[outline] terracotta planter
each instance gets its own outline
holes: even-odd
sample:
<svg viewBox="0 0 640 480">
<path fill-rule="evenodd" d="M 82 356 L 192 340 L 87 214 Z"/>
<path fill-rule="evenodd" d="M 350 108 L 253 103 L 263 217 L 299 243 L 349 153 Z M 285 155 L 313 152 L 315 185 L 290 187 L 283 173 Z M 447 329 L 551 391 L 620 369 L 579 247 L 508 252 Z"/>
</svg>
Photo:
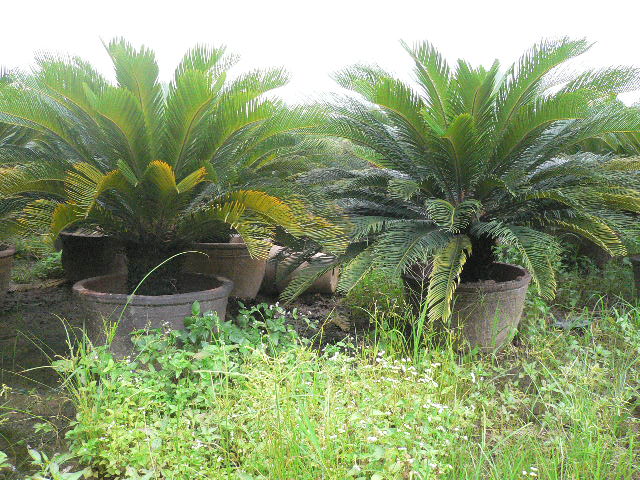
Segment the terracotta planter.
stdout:
<svg viewBox="0 0 640 480">
<path fill-rule="evenodd" d="M 192 249 L 206 254 L 207 256 L 200 254 L 191 254 L 186 256 L 184 270 L 188 272 L 217 275 L 230 279 L 233 283 L 234 287 L 230 295 L 238 298 L 251 299 L 256 297 L 265 274 L 266 260 L 251 258 L 246 245 L 237 236 L 229 243 L 197 243 L 193 245 Z"/>
<path fill-rule="evenodd" d="M 179 288 L 183 293 L 172 295 L 148 296 L 134 296 L 127 306 L 129 297 L 126 293 L 127 277 L 123 272 L 81 280 L 73 286 L 73 293 L 79 300 L 85 311 L 86 319 L 85 327 L 90 339 L 96 344 L 104 344 L 106 339 L 105 332 L 108 325 L 119 324 L 110 349 L 117 355 L 126 355 L 131 351 L 130 332 L 148 327 L 153 328 L 163 328 L 167 326 L 172 329 L 184 329 L 184 317 L 191 315 L 192 304 L 197 300 L 200 304 L 202 312 L 215 311 L 221 320 L 225 318 L 228 297 L 233 287 L 232 282 L 225 278 L 200 274 L 184 274 L 180 280 Z"/>
<path fill-rule="evenodd" d="M 493 352 L 499 350 L 512 340 L 520 321 L 531 276 L 524 268 L 512 264 L 494 263 L 495 279 L 468 283 L 460 283 L 454 295 L 453 311 L 450 327 L 461 331 L 463 342 L 472 348 L 477 347 L 484 352 Z M 410 302 L 419 307 L 421 295 L 426 293 L 426 282 L 422 280 L 425 276 L 424 269 L 414 269 L 403 274 L 403 280 L 408 291 Z"/>
<path fill-rule="evenodd" d="M 83 279 L 114 273 L 123 272 L 125 268 L 125 257 L 119 253 L 121 249 L 118 243 L 110 237 L 95 233 L 75 232 L 62 232 L 59 237 L 62 250 L 61 260 L 67 280 L 74 283 Z"/>
<path fill-rule="evenodd" d="M 284 290 L 293 278 L 309 266 L 309 262 L 304 262 L 289 275 L 287 277 L 278 279 L 278 271 L 286 266 L 282 263 L 287 259 L 277 259 L 279 253 L 283 251 L 285 247 L 275 246 L 271 248 L 261 289 L 263 293 L 270 295 L 278 294 Z M 339 278 L 339 269 L 336 267 L 317 278 L 314 282 L 304 293 L 311 293 L 334 294 L 336 290 Z M 316 254 L 313 258 L 319 258 L 323 254 Z"/>
<path fill-rule="evenodd" d="M 640 296 L 640 255 L 634 255 L 629 257 L 633 268 L 634 280 L 636 296 Z"/>
<path fill-rule="evenodd" d="M 11 277 L 11 271 L 13 263 L 13 257 L 16 252 L 15 248 L 11 247 L 0 247 L 0 298 L 4 296 L 8 290 Z"/>
<path fill-rule="evenodd" d="M 582 240 L 579 245 L 579 254 L 588 257 L 600 270 L 604 269 L 607 265 L 613 258 L 609 253 L 597 245 L 591 242 L 586 240 Z"/>
</svg>

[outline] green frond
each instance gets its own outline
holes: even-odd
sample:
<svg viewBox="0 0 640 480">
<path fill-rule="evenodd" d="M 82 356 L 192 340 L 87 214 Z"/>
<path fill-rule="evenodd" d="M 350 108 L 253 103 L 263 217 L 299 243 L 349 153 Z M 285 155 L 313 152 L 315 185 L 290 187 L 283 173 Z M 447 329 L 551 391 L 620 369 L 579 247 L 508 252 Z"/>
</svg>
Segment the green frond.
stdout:
<svg viewBox="0 0 640 480">
<path fill-rule="evenodd" d="M 148 186 L 147 193 L 156 200 L 159 208 L 173 205 L 179 193 L 176 181 L 175 172 L 171 166 L 165 162 L 157 160 L 149 164 L 144 174 L 144 184 Z"/>
<path fill-rule="evenodd" d="M 479 237 L 486 236 L 493 238 L 501 245 L 513 247 L 518 251 L 524 263 L 524 267 L 529 271 L 540 295 L 547 299 L 553 299 L 557 286 L 555 272 L 555 267 L 560 259 L 561 247 L 558 241 L 550 235 L 543 232 L 526 227 L 505 225 L 498 221 L 478 222 L 471 231 Z"/>
<path fill-rule="evenodd" d="M 319 255 L 310 259 L 307 266 L 300 272 L 296 274 L 281 293 L 279 297 L 281 301 L 288 303 L 307 290 L 313 283 L 319 277 L 337 267 L 341 261 L 335 257 L 328 255 Z"/>
<path fill-rule="evenodd" d="M 460 276 L 467 259 L 472 253 L 470 239 L 465 235 L 458 235 L 451 239 L 449 243 L 433 257 L 426 302 L 428 306 L 428 316 L 431 321 L 446 321 L 451 317 L 453 296 L 460 280 Z"/>
<path fill-rule="evenodd" d="M 129 91 L 136 100 L 144 118 L 144 132 L 151 139 L 150 144 L 155 148 L 159 144 L 155 141 L 160 133 L 162 113 L 164 105 L 162 88 L 159 82 L 159 68 L 155 59 L 155 55 L 152 50 L 142 47 L 138 50 L 134 49 L 130 44 L 123 39 L 114 39 L 106 47 L 115 68 L 116 78 L 119 86 Z M 161 152 L 155 150 L 149 153 L 156 158 Z"/>
<path fill-rule="evenodd" d="M 166 135 L 163 145 L 163 156 L 178 172 L 182 171 L 184 165 L 188 163 L 185 159 L 188 155 L 188 150 L 199 123 L 215 101 L 218 101 L 218 95 L 226 78 L 223 73 L 213 84 L 209 73 L 195 70 L 189 70 L 180 75 L 170 87 L 167 100 L 166 117 Z"/>
<path fill-rule="evenodd" d="M 543 41 L 535 45 L 520 58 L 506 73 L 497 94 L 497 120 L 495 129 L 499 137 L 508 128 L 514 116 L 520 107 L 528 103 L 538 94 L 546 76 L 563 63 L 570 59 L 580 55 L 587 51 L 591 47 L 585 39 L 575 40 L 564 38 L 556 41 Z"/>
<path fill-rule="evenodd" d="M 198 45 L 187 51 L 175 71 L 174 78 L 174 82 L 177 82 L 180 77 L 187 71 L 196 71 L 212 74 L 214 78 L 225 72 L 238 62 L 238 57 L 233 55 L 226 55 L 226 46 L 216 47 L 212 47 L 204 45 Z"/>
<path fill-rule="evenodd" d="M 613 256 L 623 256 L 627 254 L 626 248 L 622 241 L 619 233 L 613 230 L 607 223 L 596 217 L 582 214 L 573 218 L 559 219 L 546 219 L 546 225 L 555 226 L 566 231 L 569 231 L 587 239 L 600 247 Z"/>
<path fill-rule="evenodd" d="M 474 200 L 466 200 L 455 206 L 445 200 L 439 199 L 430 199 L 425 203 L 425 207 L 430 218 L 444 231 L 456 234 L 467 228 L 478 216 L 482 208 L 481 202 Z"/>
<path fill-rule="evenodd" d="M 139 103 L 131 92 L 121 88 L 107 87 L 102 94 L 92 99 L 92 106 L 104 121 L 105 132 L 106 140 L 123 160 L 124 159 L 137 174 L 141 173 L 141 166 L 148 162 L 152 158 L 151 139 L 146 124 L 144 113 Z"/>
<path fill-rule="evenodd" d="M 448 124 L 448 120 L 450 113 L 448 110 L 448 96 L 450 80 L 450 68 L 445 60 L 442 56 L 432 45 L 427 42 L 416 44 L 413 48 L 401 41 L 403 47 L 411 56 L 415 63 L 415 72 L 418 81 L 424 91 L 426 103 L 429 109 L 425 111 L 425 116 L 428 116 L 431 124 L 438 125 L 441 130 L 445 130 Z"/>
</svg>

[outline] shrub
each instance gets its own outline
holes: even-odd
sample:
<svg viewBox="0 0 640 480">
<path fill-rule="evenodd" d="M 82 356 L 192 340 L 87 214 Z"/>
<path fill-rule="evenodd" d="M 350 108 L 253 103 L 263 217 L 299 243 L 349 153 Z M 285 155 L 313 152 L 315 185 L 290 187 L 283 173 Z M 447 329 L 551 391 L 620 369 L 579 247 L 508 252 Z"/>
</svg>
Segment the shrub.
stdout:
<svg viewBox="0 0 640 480">
<path fill-rule="evenodd" d="M 346 97 L 333 106 L 333 113 L 321 132 L 351 140 L 357 145 L 360 156 L 369 162 L 370 168 L 353 171 L 334 169 L 328 172 L 313 172 L 309 180 L 325 184 L 327 192 L 348 212 L 354 225 L 353 244 L 341 260 L 345 263 L 340 288 L 347 291 L 373 268 L 394 276 L 418 263 L 430 264 L 427 298 L 430 319 L 445 319 L 451 314 L 451 301 L 458 282 L 491 279 L 495 243 L 516 249 L 542 297 L 551 298 L 556 290 L 555 268 L 561 248 L 554 234 L 568 231 L 585 238 L 614 255 L 625 255 L 624 235 L 639 233 L 635 214 L 640 210 L 638 159 L 618 159 L 574 149 L 586 140 L 628 131 L 640 131 L 640 111 L 611 101 L 611 96 L 636 87 L 638 69 L 618 68 L 573 73 L 563 64 L 589 50 L 587 41 L 565 39 L 538 43 L 502 74 L 497 60 L 489 69 L 474 67 L 462 59 L 453 67 L 428 42 L 404 47 L 414 61 L 417 90 L 378 67 L 356 65 L 337 74 L 337 82 L 357 95 Z"/>
</svg>

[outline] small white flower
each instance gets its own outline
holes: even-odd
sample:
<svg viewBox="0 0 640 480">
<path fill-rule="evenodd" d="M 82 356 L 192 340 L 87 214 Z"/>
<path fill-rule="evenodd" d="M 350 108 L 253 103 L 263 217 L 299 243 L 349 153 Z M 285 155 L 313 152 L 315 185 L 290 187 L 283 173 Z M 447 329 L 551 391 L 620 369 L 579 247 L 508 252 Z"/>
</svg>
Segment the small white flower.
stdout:
<svg viewBox="0 0 640 480">
<path fill-rule="evenodd" d="M 368 438 L 367 436 L 367 441 L 371 443 L 375 442 L 379 439 L 375 436 L 369 436 Z"/>
</svg>

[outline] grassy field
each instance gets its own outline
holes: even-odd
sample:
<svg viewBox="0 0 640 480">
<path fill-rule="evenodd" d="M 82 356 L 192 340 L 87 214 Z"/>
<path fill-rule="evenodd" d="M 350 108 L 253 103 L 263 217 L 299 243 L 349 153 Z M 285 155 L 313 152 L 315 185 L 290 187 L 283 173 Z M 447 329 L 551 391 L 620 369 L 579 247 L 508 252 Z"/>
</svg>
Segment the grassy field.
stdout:
<svg viewBox="0 0 640 480">
<path fill-rule="evenodd" d="M 497 355 L 460 354 L 445 344 L 426 341 L 419 345 L 401 334 L 410 318 L 397 285 L 373 275 L 346 299 L 353 315 L 368 315 L 373 326 L 365 338 L 349 338 L 319 351 L 289 328 L 278 305 L 245 316 L 245 325 L 222 324 L 219 335 L 211 335 L 212 318 L 202 314 L 192 318 L 189 337 L 163 332 L 139 339 L 139 355 L 116 361 L 106 351 L 85 346 L 68 359 L 55 361 L 77 413 L 66 435 L 70 456 L 44 458 L 33 452 L 41 478 L 56 478 L 52 472 L 69 465 L 67 475 L 93 472 L 98 478 L 149 479 L 496 479 L 639 479 L 640 471 L 640 308 L 617 297 L 611 279 L 620 284 L 619 293 L 633 297 L 625 281 L 630 279 L 627 267 L 618 261 L 604 272 L 564 274 L 557 305 L 551 306 L 531 295 L 517 340 Z M 566 305 L 565 301 L 580 291 L 580 304 Z M 55 428 L 46 423 L 37 428 Z"/>
</svg>

